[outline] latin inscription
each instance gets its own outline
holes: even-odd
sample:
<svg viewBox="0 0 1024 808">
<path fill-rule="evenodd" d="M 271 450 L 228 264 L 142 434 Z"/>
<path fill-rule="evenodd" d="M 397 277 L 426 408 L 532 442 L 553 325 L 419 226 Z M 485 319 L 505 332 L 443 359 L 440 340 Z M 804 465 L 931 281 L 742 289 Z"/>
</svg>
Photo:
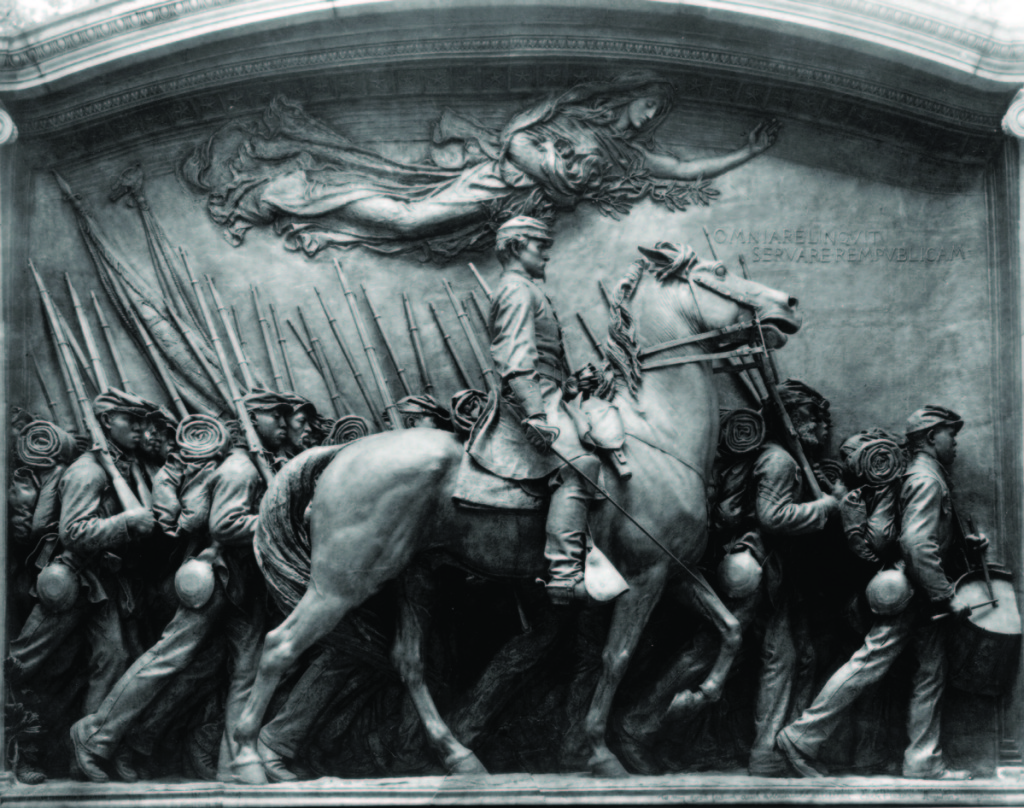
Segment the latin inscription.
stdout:
<svg viewBox="0 0 1024 808">
<path fill-rule="evenodd" d="M 831 230 L 819 227 L 805 227 L 792 229 L 762 229 L 752 230 L 719 228 L 713 231 L 712 238 L 717 245 L 745 246 L 745 255 L 751 263 L 780 262 L 818 264 L 884 262 L 933 264 L 967 260 L 970 251 L 962 244 L 954 243 L 924 245 L 892 242 L 891 236 L 880 230 Z"/>
</svg>

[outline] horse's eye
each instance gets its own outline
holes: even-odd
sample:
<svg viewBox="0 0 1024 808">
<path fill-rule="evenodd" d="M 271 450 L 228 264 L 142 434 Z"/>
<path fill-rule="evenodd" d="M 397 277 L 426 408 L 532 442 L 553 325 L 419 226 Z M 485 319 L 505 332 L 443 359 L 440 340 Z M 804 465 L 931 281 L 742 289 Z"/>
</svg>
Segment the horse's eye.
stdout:
<svg viewBox="0 0 1024 808">
<path fill-rule="evenodd" d="M 726 274 L 726 267 L 723 265 L 718 265 L 715 269 L 715 274 L 719 277 L 724 277 Z"/>
</svg>

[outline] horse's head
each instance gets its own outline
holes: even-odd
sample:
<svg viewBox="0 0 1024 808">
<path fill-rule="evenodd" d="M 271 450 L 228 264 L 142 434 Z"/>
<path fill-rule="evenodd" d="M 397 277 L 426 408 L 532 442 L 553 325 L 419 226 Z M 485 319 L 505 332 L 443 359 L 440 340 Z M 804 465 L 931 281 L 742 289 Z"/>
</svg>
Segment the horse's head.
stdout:
<svg viewBox="0 0 1024 808">
<path fill-rule="evenodd" d="M 649 267 L 660 282 L 661 292 L 696 333 L 709 332 L 759 319 L 770 347 L 781 347 L 801 326 L 802 319 L 797 310 L 798 300 L 792 296 L 731 272 L 721 261 L 701 262 L 691 247 L 661 242 L 652 249 L 639 248 L 650 262 Z M 750 339 L 748 335 L 739 333 L 735 341 Z"/>
</svg>

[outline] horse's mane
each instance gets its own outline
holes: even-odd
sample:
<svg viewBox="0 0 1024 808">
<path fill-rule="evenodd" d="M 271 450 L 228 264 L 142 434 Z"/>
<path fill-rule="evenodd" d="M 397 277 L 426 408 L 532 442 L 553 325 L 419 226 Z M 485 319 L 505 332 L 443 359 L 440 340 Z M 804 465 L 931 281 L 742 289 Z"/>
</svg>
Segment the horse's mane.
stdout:
<svg viewBox="0 0 1024 808">
<path fill-rule="evenodd" d="M 616 286 L 613 295 L 607 339 L 604 348 L 607 361 L 603 380 L 597 391 L 598 396 L 605 399 L 612 399 L 622 384 L 635 396 L 641 384 L 641 365 L 636 337 L 636 325 L 630 303 L 645 271 L 653 271 L 657 282 L 662 283 L 671 278 L 685 277 L 696 262 L 696 257 L 691 248 L 687 247 L 678 255 L 664 264 L 644 258 L 634 262 Z"/>
</svg>

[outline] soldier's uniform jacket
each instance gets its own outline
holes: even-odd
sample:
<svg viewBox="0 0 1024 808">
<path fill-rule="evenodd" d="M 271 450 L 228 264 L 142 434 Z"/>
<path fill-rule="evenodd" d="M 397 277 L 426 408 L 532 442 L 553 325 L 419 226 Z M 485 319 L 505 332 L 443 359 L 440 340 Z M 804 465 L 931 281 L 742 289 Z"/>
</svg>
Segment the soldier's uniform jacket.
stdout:
<svg viewBox="0 0 1024 808">
<path fill-rule="evenodd" d="M 781 558 L 799 560 L 799 550 L 789 540 L 797 537 L 810 536 L 823 530 L 830 515 L 826 502 L 818 501 L 805 502 L 803 477 L 799 464 L 780 444 L 767 442 L 754 464 L 753 477 L 755 493 L 755 511 L 768 554 L 765 570 L 769 594 L 774 599 L 782 578 Z"/>
<path fill-rule="evenodd" d="M 562 332 L 552 303 L 539 285 L 522 273 L 505 271 L 492 300 L 490 316 L 491 352 L 495 367 L 502 380 L 502 394 L 490 396 L 484 411 L 473 430 L 467 449 L 476 461 L 498 476 L 517 480 L 540 479 L 560 467 L 563 463 L 551 452 L 539 451 L 528 441 L 521 423 L 526 414 L 520 412 L 505 383 L 510 377 L 530 375 L 539 382 L 549 423 L 559 427 L 560 435 L 554 446 L 571 459 L 586 453 L 579 441 L 578 432 L 586 433 L 586 417 L 577 407 L 562 400 L 561 387 L 569 372 L 562 340 Z"/>
<path fill-rule="evenodd" d="M 93 602 L 104 600 L 110 595 L 98 574 L 115 570 L 120 567 L 120 556 L 115 552 L 127 547 L 134 539 L 128 527 L 128 522 L 108 476 L 95 452 L 89 451 L 84 453 L 70 465 L 60 479 L 58 489 L 61 504 L 58 538 L 65 551 L 63 556 L 80 574 L 83 584 L 89 588 L 89 599 Z M 114 445 L 110 444 L 110 453 L 115 465 L 127 481 L 132 479 L 131 467 L 132 461 Z"/>
<path fill-rule="evenodd" d="M 925 453 L 919 453 L 914 456 L 903 477 L 900 499 L 902 526 L 899 541 L 901 551 L 906 562 L 906 571 L 916 589 L 936 604 L 947 602 L 954 594 L 953 586 L 946 572 L 953 547 L 963 536 L 954 510 L 949 481 L 946 472 L 938 460 Z"/>
<path fill-rule="evenodd" d="M 253 582 L 258 582 L 261 578 L 254 556 L 253 544 L 258 516 L 258 507 L 267 488 L 246 449 L 234 448 L 228 456 L 212 473 L 208 484 L 210 492 L 209 533 L 214 546 L 212 553 L 204 552 L 204 557 L 210 557 L 216 573 L 232 603 L 241 607 Z M 264 452 L 271 466 L 275 466 L 273 455 Z"/>
</svg>

